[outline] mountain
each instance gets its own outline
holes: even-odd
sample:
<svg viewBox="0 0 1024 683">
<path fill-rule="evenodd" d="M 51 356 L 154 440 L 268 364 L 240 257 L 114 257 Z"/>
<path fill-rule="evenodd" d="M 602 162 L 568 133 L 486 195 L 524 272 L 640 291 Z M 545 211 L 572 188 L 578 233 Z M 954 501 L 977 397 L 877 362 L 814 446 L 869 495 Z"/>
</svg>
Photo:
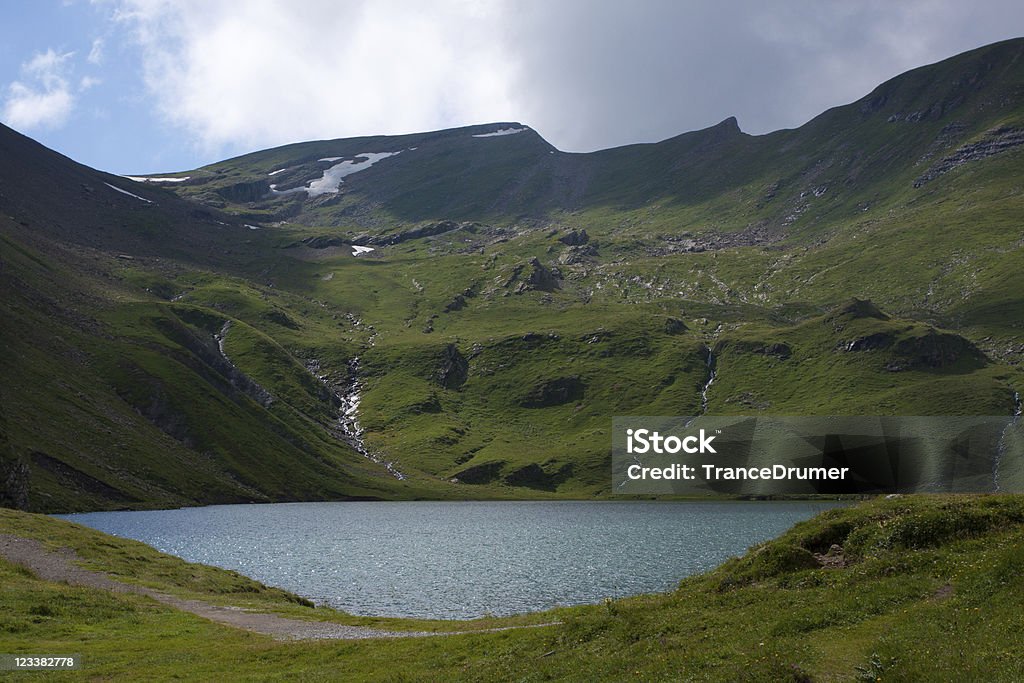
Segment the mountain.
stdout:
<svg viewBox="0 0 1024 683">
<path fill-rule="evenodd" d="M 419 134 L 306 142 L 257 152 L 190 171 L 132 181 L 84 168 L 7 129 L 0 130 L 0 283 L 4 320 L 3 396 L 10 487 L 25 489 L 29 508 L 57 509 L 347 497 L 591 496 L 610 492 L 610 420 L 614 415 L 777 414 L 1011 414 L 1019 408 L 1024 350 L 1024 39 L 990 45 L 896 77 L 854 103 L 828 110 L 799 128 L 751 137 L 733 120 L 663 141 L 582 154 L 561 153 L 525 124 L 504 122 Z"/>
<path fill-rule="evenodd" d="M 225 297 L 245 298 L 264 263 L 261 249 L 248 238 L 252 231 L 233 218 L 180 199 L 171 192 L 89 169 L 57 154 L 7 128 L 0 128 L 0 146 L 5 162 L 0 170 L 0 342 L 0 483 L 5 504 L 47 511 L 257 501 L 422 495 L 414 483 L 395 493 L 395 477 L 354 451 L 336 427 L 340 402 L 331 386 L 320 381 L 270 337 L 222 312 L 179 301 L 170 283 L 181 278 L 220 287 Z M 239 370 L 224 352 L 262 359 L 275 387 L 267 392 L 256 364 L 251 372 Z M 268 320 L 286 320 L 273 303 L 260 303 Z"/>
</svg>

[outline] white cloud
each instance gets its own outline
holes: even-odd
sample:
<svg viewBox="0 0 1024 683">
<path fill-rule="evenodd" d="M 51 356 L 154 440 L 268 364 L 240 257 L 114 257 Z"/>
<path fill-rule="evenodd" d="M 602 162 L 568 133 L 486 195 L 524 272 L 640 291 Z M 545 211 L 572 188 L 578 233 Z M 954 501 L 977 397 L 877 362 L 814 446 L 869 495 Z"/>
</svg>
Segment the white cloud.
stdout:
<svg viewBox="0 0 1024 683">
<path fill-rule="evenodd" d="M 105 42 L 103 38 L 94 39 L 89 53 L 86 60 L 91 64 L 96 65 L 100 65 L 103 63 Z"/>
<path fill-rule="evenodd" d="M 81 93 L 103 82 L 98 78 L 89 76 L 85 76 L 80 79 L 78 88 Z"/>
<path fill-rule="evenodd" d="M 640 141 L 653 141 L 713 124 L 735 114 L 745 132 L 760 133 L 801 124 L 827 108 L 851 102 L 897 73 L 1020 33 L 1024 7 L 1018 0 L 990 0 L 987 13 L 956 0 L 909 0 L 905 2 L 825 3 L 797 0 L 767 6 L 759 0 L 636 0 L 630 3 L 590 0 L 306 0 L 299 5 L 284 0 L 106 0 L 120 28 L 128 27 L 140 50 L 146 90 L 162 118 L 186 131 L 206 157 L 307 139 L 408 132 L 476 123 L 517 120 L 529 125 L 562 149 L 581 151 Z"/>
<path fill-rule="evenodd" d="M 293 3 L 259 0 L 243 3 L 220 3 L 203 0 L 126 0 L 118 6 L 117 19 L 131 28 L 142 49 L 145 83 L 163 118 L 192 132 L 205 147 L 271 145 L 303 139 L 404 132 L 509 118 L 512 109 L 507 74 L 514 67 L 492 37 L 500 31 L 501 5 L 483 5 L 465 0 L 442 0 L 430 3 L 394 0 L 310 0 L 298 11 Z"/>
<path fill-rule="evenodd" d="M 74 98 L 66 77 L 67 63 L 74 53 L 60 53 L 48 48 L 47 52 L 37 53 L 21 67 L 24 80 L 15 81 L 7 86 L 7 94 L 0 117 L 12 127 L 23 130 L 59 127 L 65 123 L 74 106 Z"/>
</svg>

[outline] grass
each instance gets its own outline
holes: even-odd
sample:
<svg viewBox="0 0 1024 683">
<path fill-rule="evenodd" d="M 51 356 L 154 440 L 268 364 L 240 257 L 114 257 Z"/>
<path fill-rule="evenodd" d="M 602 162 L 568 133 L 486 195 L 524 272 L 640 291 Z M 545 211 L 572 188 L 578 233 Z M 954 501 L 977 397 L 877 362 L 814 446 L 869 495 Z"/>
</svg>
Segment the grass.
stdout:
<svg viewBox="0 0 1024 683">
<path fill-rule="evenodd" d="M 442 677 L 451 680 L 632 680 L 787 681 L 944 680 L 952 672 L 966 680 L 1013 681 L 1024 675 L 1024 659 L 1016 639 L 1024 620 L 1020 564 L 1024 559 L 1024 500 L 1015 496 L 909 496 L 830 510 L 706 574 L 685 579 L 675 591 L 514 618 L 468 624 L 469 628 L 559 619 L 561 626 L 425 639 L 303 643 L 284 643 L 208 623 L 142 598 L 43 582 L 5 563 L 0 564 L 0 649 L 7 652 L 81 653 L 91 677 L 278 680 L 419 680 Z M 44 539 L 50 547 L 71 546 L 94 568 L 178 594 L 281 612 L 391 628 L 452 629 L 453 623 L 356 618 L 297 604 L 293 596 L 257 585 L 237 575 L 168 558 L 140 544 L 117 539 L 58 520 L 5 511 L 0 516 L 3 532 Z M 825 552 L 834 543 L 842 546 L 846 565 L 839 568 L 820 568 L 810 554 Z"/>
</svg>

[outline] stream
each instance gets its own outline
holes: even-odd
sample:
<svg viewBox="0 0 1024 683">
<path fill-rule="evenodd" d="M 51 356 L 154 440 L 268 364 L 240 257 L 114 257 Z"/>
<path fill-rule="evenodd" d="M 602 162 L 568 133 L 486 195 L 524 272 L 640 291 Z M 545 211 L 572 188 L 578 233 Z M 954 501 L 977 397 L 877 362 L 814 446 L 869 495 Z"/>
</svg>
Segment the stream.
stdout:
<svg viewBox="0 0 1024 683">
<path fill-rule="evenodd" d="M 1000 468 L 1002 460 L 1008 449 L 1009 445 L 1007 439 L 1008 434 L 1020 421 L 1022 414 L 1022 401 L 1019 392 L 1014 392 L 1015 411 L 1012 419 L 1004 429 L 1001 435 L 993 465 L 993 483 L 994 491 L 998 493 L 1001 489 L 1000 484 Z"/>
</svg>

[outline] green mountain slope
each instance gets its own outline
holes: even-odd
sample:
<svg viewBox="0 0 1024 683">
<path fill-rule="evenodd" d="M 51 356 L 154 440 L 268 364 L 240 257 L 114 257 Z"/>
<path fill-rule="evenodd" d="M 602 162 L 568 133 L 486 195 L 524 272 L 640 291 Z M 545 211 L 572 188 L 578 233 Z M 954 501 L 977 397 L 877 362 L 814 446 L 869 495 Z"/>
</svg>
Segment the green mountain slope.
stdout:
<svg viewBox="0 0 1024 683">
<path fill-rule="evenodd" d="M 137 183 L 96 173 L 0 130 L 13 161 L 0 189 L 5 314 L 10 382 L 3 390 L 11 451 L 31 472 L 29 490 L 60 497 L 59 465 L 31 456 L 36 451 L 133 497 L 120 502 L 112 492 L 82 483 L 66 505 L 77 508 L 195 500 L 287 497 L 390 496 L 594 495 L 610 492 L 610 417 L 631 414 L 1013 414 L 1024 383 L 1019 367 L 1024 351 L 1024 39 L 991 45 L 894 78 L 855 103 L 829 110 L 797 129 L 751 137 L 733 120 L 664 141 L 585 154 L 560 153 L 525 125 L 507 122 L 419 134 L 298 143 L 175 174 L 182 183 Z M 104 419 L 75 407 L 75 390 L 95 414 L 108 401 L 147 445 L 110 450 Z M 140 453 L 163 453 L 165 442 L 209 482 L 189 491 L 173 475 L 182 465 Z M 159 494 L 128 486 L 128 474 L 160 485 Z M 81 379 L 89 391 L 47 380 L 54 376 Z M 35 415 L 50 415 L 42 429 L 18 427 Z M 150 204 L 102 186 L 105 182 L 152 200 Z"/>
<path fill-rule="evenodd" d="M 0 131 L 5 148 L 18 147 L 16 160 L 27 159 L 23 168 L 8 168 L 2 177 L 5 206 L 0 216 L 0 341 L 1 406 L 0 479 L 6 504 L 46 511 L 256 501 L 424 496 L 431 486 L 413 478 L 400 483 L 386 468 L 357 453 L 337 429 L 339 403 L 332 390 L 280 345 L 225 311 L 176 302 L 168 276 L 216 283 L 232 301 L 260 301 L 244 278 L 226 274 L 259 267 L 260 249 L 245 238 L 251 231 L 231 219 L 180 200 L 169 192 L 135 187 L 136 183 L 83 168 L 7 130 Z M 140 194 L 133 198 L 106 185 Z M 283 320 L 266 305 L 271 320 Z M 359 343 L 345 337 L 342 347 Z"/>
</svg>

